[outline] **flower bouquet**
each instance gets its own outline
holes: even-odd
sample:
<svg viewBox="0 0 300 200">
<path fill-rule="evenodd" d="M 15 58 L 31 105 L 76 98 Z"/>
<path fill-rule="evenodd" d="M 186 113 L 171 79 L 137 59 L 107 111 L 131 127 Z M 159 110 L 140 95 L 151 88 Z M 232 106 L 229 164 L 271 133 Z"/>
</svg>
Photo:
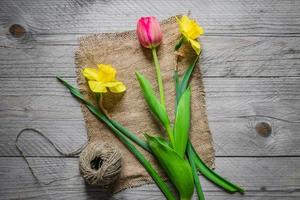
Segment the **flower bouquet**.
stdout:
<svg viewBox="0 0 300 200">
<path fill-rule="evenodd" d="M 85 98 L 79 89 L 71 85 L 61 78 L 57 77 L 70 91 L 72 95 L 82 101 L 90 112 L 109 127 L 115 135 L 128 149 L 137 159 L 148 172 L 167 199 L 176 199 L 176 197 L 152 165 L 145 157 L 141 151 L 134 145 L 134 143 L 153 155 L 177 190 L 179 199 L 184 200 L 191 199 L 195 188 L 198 195 L 198 199 L 205 199 L 198 175 L 198 171 L 209 180 L 226 191 L 232 193 L 237 192 L 244 193 L 243 189 L 223 178 L 207 166 L 198 154 L 190 141 L 189 133 L 191 128 L 191 95 L 192 91 L 189 82 L 197 62 L 201 54 L 201 46 L 197 39 L 204 33 L 203 29 L 193 20 L 186 16 L 176 18 L 181 36 L 174 47 L 174 58 L 184 57 L 186 53 L 196 55 L 194 59 L 180 77 L 176 64 L 173 72 L 176 101 L 174 108 L 175 117 L 172 121 L 170 115 L 167 111 L 164 88 L 164 83 L 161 74 L 159 60 L 159 54 L 157 50 L 163 39 L 163 34 L 159 23 L 155 17 L 143 17 L 138 20 L 136 33 L 139 41 L 146 51 L 150 51 L 154 64 L 159 94 L 156 94 L 154 88 L 148 78 L 138 71 L 134 72 L 145 100 L 152 114 L 157 120 L 163 128 L 161 134 L 144 132 L 144 140 L 140 139 L 136 134 L 111 117 L 107 111 L 103 102 L 103 96 L 109 93 L 120 93 L 125 95 L 126 87 L 122 80 L 118 80 L 116 76 L 116 69 L 109 64 L 98 64 L 97 68 L 87 67 L 82 70 L 82 74 L 86 78 L 89 88 L 93 92 L 95 101 L 92 102 Z M 179 51 L 183 45 L 190 45 L 192 51 L 183 53 Z"/>
</svg>

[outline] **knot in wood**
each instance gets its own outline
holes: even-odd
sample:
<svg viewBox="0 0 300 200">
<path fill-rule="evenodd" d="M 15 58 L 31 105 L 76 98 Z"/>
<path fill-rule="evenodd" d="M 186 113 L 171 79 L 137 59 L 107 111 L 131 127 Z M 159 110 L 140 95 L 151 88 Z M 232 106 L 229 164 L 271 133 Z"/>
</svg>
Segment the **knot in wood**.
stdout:
<svg viewBox="0 0 300 200">
<path fill-rule="evenodd" d="M 22 26 L 18 24 L 14 24 L 10 26 L 9 31 L 12 36 L 16 38 L 20 38 L 24 36 L 26 32 L 26 29 Z"/>
<path fill-rule="evenodd" d="M 260 122 L 256 124 L 255 128 L 257 133 L 263 137 L 267 137 L 270 136 L 271 132 L 272 134 L 272 129 L 270 125 L 271 124 L 269 124 L 266 122 Z"/>
</svg>

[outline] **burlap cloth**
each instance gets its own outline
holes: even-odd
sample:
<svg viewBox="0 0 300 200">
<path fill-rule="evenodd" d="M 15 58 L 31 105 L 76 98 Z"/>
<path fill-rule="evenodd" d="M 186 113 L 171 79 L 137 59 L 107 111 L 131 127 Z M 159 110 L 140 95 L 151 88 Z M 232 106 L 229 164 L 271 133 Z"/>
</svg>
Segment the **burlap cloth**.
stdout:
<svg viewBox="0 0 300 200">
<path fill-rule="evenodd" d="M 153 87 L 157 89 L 155 70 L 152 60 L 151 51 L 141 47 L 136 37 L 135 31 L 130 31 L 119 33 L 111 33 L 97 34 L 80 38 L 80 45 L 76 52 L 75 57 L 77 80 L 78 86 L 87 98 L 93 101 L 94 97 L 87 85 L 87 83 L 81 72 L 84 67 L 95 67 L 98 63 L 111 64 L 117 69 L 117 79 L 125 83 L 127 87 L 127 91 L 124 95 L 116 94 L 106 94 L 104 97 L 105 106 L 109 111 L 112 118 L 117 120 L 126 127 L 137 134 L 142 139 L 144 139 L 143 134 L 145 132 L 152 134 L 160 134 L 162 129 L 158 122 L 151 114 L 141 93 L 138 82 L 135 77 L 135 71 L 137 70 L 146 76 L 152 83 Z M 82 109 L 87 129 L 89 142 L 96 140 L 101 140 L 109 143 L 119 148 L 122 153 L 122 169 L 120 177 L 113 190 L 115 192 L 131 187 L 142 185 L 148 183 L 153 183 L 152 179 L 144 168 L 133 155 L 114 135 L 107 127 L 90 113 L 84 105 Z M 203 160 L 211 167 L 214 165 L 214 152 L 211 133 L 207 121 L 205 102 L 205 94 L 199 66 L 196 67 L 191 81 L 192 91 L 192 118 L 190 136 L 193 144 Z M 174 89 L 173 71 L 175 64 L 174 53 L 173 51 L 175 43 L 180 36 L 175 18 L 171 17 L 161 23 L 163 34 L 163 42 L 158 49 L 158 53 L 164 84 L 166 99 L 167 110 L 172 120 L 174 119 L 175 87 Z M 193 60 L 195 55 L 180 60 L 179 66 L 181 74 Z M 165 174 L 159 169 L 158 165 L 152 156 L 145 151 L 139 148 L 145 156 L 166 180 Z M 185 51 L 193 52 L 188 45 L 184 46 Z"/>
</svg>

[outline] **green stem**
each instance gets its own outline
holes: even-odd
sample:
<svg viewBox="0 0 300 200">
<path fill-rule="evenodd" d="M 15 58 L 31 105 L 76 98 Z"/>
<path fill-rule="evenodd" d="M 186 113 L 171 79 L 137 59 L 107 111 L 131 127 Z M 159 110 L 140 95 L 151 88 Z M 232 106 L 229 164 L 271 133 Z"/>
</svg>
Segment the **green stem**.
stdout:
<svg viewBox="0 0 300 200">
<path fill-rule="evenodd" d="M 154 63 L 156 70 L 157 81 L 158 83 L 160 96 L 160 100 L 163 107 L 164 108 L 166 109 L 165 102 L 165 97 L 164 93 L 163 82 L 160 69 L 160 65 L 158 59 L 157 52 L 155 47 L 151 49 L 152 51 L 152 52 Z M 172 145 L 174 144 L 174 140 L 172 128 L 171 128 L 170 124 L 166 124 L 168 125 L 165 125 L 165 128 L 169 138 Z"/>
<path fill-rule="evenodd" d="M 180 82 L 179 77 L 178 70 L 175 70 L 174 72 L 175 86 L 176 91 L 179 91 L 180 90 L 180 86 L 179 84 Z M 177 105 L 179 101 L 179 97 L 180 93 L 179 95 L 180 92 L 176 92 L 176 101 L 175 112 L 176 114 L 177 106 Z"/>
<path fill-rule="evenodd" d="M 106 110 L 104 109 L 103 102 L 103 95 L 100 93 L 95 93 L 96 101 L 96 106 L 103 114 L 107 116 Z"/>
<path fill-rule="evenodd" d="M 102 111 L 102 113 L 106 116 L 108 116 L 108 113 L 104 106 L 103 101 L 103 94 L 102 93 L 98 93 L 100 94 L 98 97 L 97 104 L 98 102 L 98 109 Z"/>
<path fill-rule="evenodd" d="M 174 139 L 173 132 L 171 127 L 170 124 L 168 124 L 164 127 L 166 128 L 167 135 L 168 133 L 168 138 L 170 139 L 170 143 L 173 148 L 174 146 L 174 141 L 175 143 Z"/>
<path fill-rule="evenodd" d="M 165 108 L 165 99 L 164 92 L 163 83 L 161 75 L 160 66 L 158 59 L 157 52 L 156 53 L 156 49 L 155 47 L 151 49 L 152 51 L 152 52 L 154 63 L 156 70 L 157 81 L 158 83 L 160 96 L 160 100 L 163 107 Z"/>
<path fill-rule="evenodd" d="M 179 40 L 177 42 L 174 49 L 176 51 L 180 48 L 184 40 L 184 38 L 182 35 Z"/>
<path fill-rule="evenodd" d="M 70 91 L 72 95 L 80 100 L 84 103 L 85 103 L 87 107 L 95 116 L 106 124 L 113 132 L 124 144 L 133 154 L 135 156 L 148 172 L 168 200 L 175 200 L 175 198 L 171 191 L 169 189 L 167 185 L 161 178 L 149 162 L 128 139 L 120 130 L 113 125 L 107 117 L 98 110 L 96 106 L 94 106 L 91 102 L 87 101 L 77 88 L 74 87 L 59 77 L 56 78 L 61 81 Z"/>
</svg>

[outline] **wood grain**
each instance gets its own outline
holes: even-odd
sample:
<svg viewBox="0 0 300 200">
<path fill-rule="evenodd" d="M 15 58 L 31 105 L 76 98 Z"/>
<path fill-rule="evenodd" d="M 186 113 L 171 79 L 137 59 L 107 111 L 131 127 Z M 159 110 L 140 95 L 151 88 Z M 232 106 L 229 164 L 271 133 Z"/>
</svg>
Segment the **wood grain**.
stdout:
<svg viewBox="0 0 300 200">
<path fill-rule="evenodd" d="M 100 199 L 106 194 L 97 188 L 91 187 L 86 187 L 78 171 L 78 158 L 29 158 L 30 162 L 41 182 L 47 183 L 53 181 L 52 183 L 42 187 L 35 183 L 22 158 L 10 158 L 0 158 L 0 168 L 1 172 L 0 187 L 0 193 L 1 199 L 13 199 L 17 198 L 28 199 L 36 198 L 41 199 Z M 300 162 L 299 158 L 216 158 L 217 171 L 226 177 L 246 188 L 248 192 L 243 196 L 238 194 L 234 195 L 227 194 L 203 178 L 201 178 L 202 183 L 207 199 L 282 199 L 286 197 L 292 199 L 299 198 L 300 176 L 299 170 L 300 166 Z M 162 199 L 163 197 L 161 193 L 155 185 L 147 185 L 140 187 L 126 190 L 113 196 L 113 199 L 120 199 L 124 200 L 129 199 Z"/>
<path fill-rule="evenodd" d="M 290 78 L 285 77 L 281 78 L 204 78 L 209 124 L 213 134 L 217 156 L 269 156 L 300 155 L 299 145 L 300 139 L 298 132 L 300 127 L 300 92 L 299 88 L 300 78 Z M 34 127 L 40 129 L 67 151 L 77 148 L 86 141 L 86 132 L 79 104 L 55 78 L 0 78 L 0 85 L 0 105 L 2 109 L 0 113 L 1 124 L 0 156 L 14 156 L 19 155 L 14 146 L 14 139 L 18 131 L 25 127 Z M 45 144 L 41 138 L 30 133 L 22 137 L 24 149 L 29 156 L 45 156 L 58 155 L 49 145 Z M 272 129 L 271 135 L 265 138 L 256 133 L 255 126 L 261 122 L 265 122 L 271 125 Z M 75 83 L 74 78 L 67 78 L 71 83 Z"/>
<path fill-rule="evenodd" d="M 203 54 L 200 63 L 202 71 L 204 77 L 271 77 L 278 76 L 283 77 L 300 76 L 300 38 L 296 37 L 227 37 L 205 36 L 200 39 L 203 47 Z M 15 42 L 7 45 L 5 40 L 0 40 L 0 45 L 2 42 L 4 46 L 0 47 L 1 52 L 0 57 L 0 77 L 35 77 L 60 75 L 69 76 L 75 76 L 74 61 L 74 52 L 78 45 L 75 38 L 67 38 L 60 36 L 56 36 L 54 41 L 33 41 L 29 43 L 22 44 Z"/>
<path fill-rule="evenodd" d="M 23 24 L 31 35 L 40 34 L 44 34 L 87 33 L 120 31 L 135 27 L 136 20 L 141 16 L 148 15 L 155 15 L 160 19 L 164 19 L 177 14 L 186 14 L 189 12 L 198 20 L 205 29 L 207 34 L 254 34 L 265 34 L 274 35 L 278 34 L 299 35 L 300 30 L 299 25 L 300 14 L 299 11 L 300 2 L 295 0 L 278 1 L 268 0 L 263 1 L 257 0 L 247 0 L 243 1 L 235 0 L 215 0 L 207 1 L 203 0 L 195 1 L 191 0 L 179 1 L 167 0 L 163 1 L 157 0 L 153 0 L 150 2 L 146 0 L 134 0 L 124 1 L 120 0 L 108 1 L 58 0 L 54 0 L 50 2 L 45 0 L 25 0 L 21 1 L 15 0 L 1 1 L 0 8 L 0 17 L 3 27 L 1 32 L 5 33 L 10 25 L 16 23 Z"/>
</svg>

